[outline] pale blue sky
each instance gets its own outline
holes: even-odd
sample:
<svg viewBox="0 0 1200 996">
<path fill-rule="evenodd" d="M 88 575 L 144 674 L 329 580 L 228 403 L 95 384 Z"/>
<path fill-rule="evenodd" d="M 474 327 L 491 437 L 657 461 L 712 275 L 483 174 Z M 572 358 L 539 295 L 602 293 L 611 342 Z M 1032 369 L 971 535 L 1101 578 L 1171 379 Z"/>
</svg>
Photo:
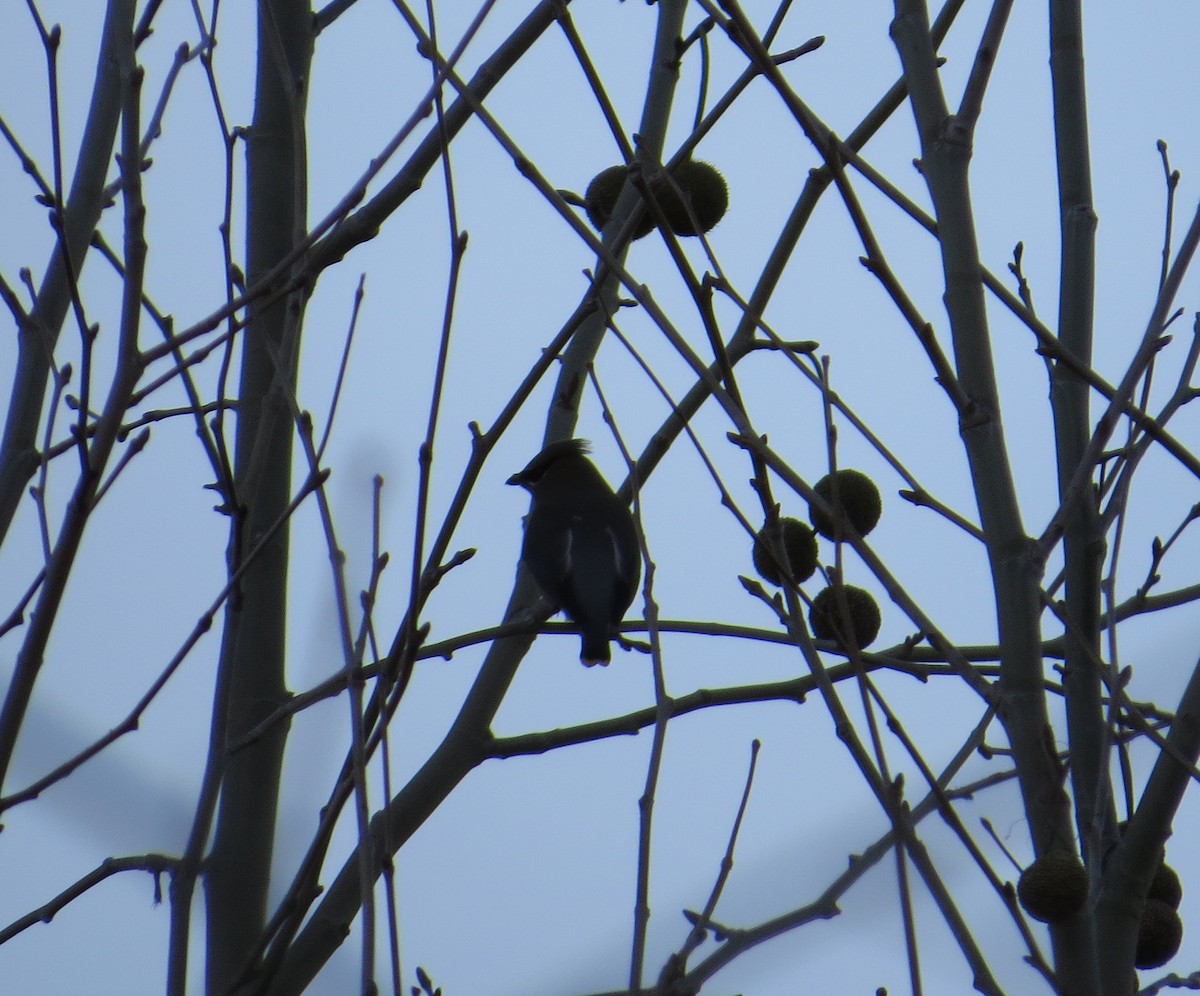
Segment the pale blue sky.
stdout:
<svg viewBox="0 0 1200 996">
<path fill-rule="evenodd" d="M 405 970 L 423 964 L 449 996 L 557 996 L 619 988 L 628 975 L 637 815 L 651 737 L 646 734 L 480 767 L 397 857 Z M 887 826 L 816 700 L 707 711 L 671 725 L 656 815 L 649 964 L 657 966 L 686 936 L 680 909 L 703 907 L 737 809 L 752 739 L 764 741 L 756 782 L 719 920 L 743 927 L 808 902 Z M 222 587 L 225 536 L 190 420 L 162 421 L 89 530 L 18 754 L 14 788 L 75 753 L 121 720 Z M 439 170 L 380 233 L 321 278 L 308 312 L 299 399 L 323 428 L 356 283 L 366 273 L 366 294 L 329 456 L 330 488 L 352 591 L 367 581 L 372 475 L 386 476 L 383 540 L 393 559 L 381 589 L 378 623 L 386 643 L 406 601 L 416 475 L 447 281 L 447 220 Z M 1164 194 L 1158 138 L 1181 173 L 1176 233 L 1190 220 L 1200 190 L 1194 45 L 1200 13 L 1178 0 L 1142 7 L 1087 5 L 1087 60 L 1098 240 L 1096 363 L 1116 382 L 1150 315 L 1160 264 Z M 434 470 L 433 509 L 453 494 L 469 449 L 468 422 L 489 423 L 582 297 L 594 256 L 475 122 L 451 149 L 460 225 L 469 232 Z M 190 822 L 206 742 L 217 630 L 203 640 L 133 733 L 36 802 L 6 813 L 0 844 L 0 924 L 29 911 L 111 855 L 180 848 Z M 863 253 L 839 201 L 826 194 L 765 317 L 784 338 L 820 340 L 838 391 L 939 498 L 976 519 L 953 413 L 907 326 L 857 258 Z M 971 178 L 985 262 L 1002 275 L 1018 240 L 1041 319 L 1055 324 L 1058 232 L 1044 4 L 1016 4 L 979 125 Z M 430 74 L 390 5 L 364 0 L 317 40 L 310 94 L 311 221 L 324 216 L 410 114 Z M 146 290 L 183 327 L 221 304 L 222 155 L 205 79 L 195 63 L 183 72 L 145 179 L 151 249 Z M 161 992 L 168 916 L 144 874 L 112 880 L 0 949 L 0 973 L 22 992 Z M 690 446 L 681 441 L 642 492 L 661 617 L 772 626 L 770 614 L 741 588 L 751 549 Z M 841 993 L 906 992 L 907 973 L 892 862 L 884 861 L 847 895 L 842 918 L 804 928 L 741 959 L 711 984 L 713 994 Z M 768 85 L 758 80 L 699 148 L 729 179 L 731 211 L 710 238 L 731 283 L 746 297 L 816 156 Z M 951 638 L 984 643 L 995 636 L 983 553 L 954 528 L 895 496 L 902 481 L 844 424 L 838 461 L 876 475 L 886 508 L 871 545 Z M 527 498 L 502 482 L 537 450 L 552 384 L 545 382 L 489 461 L 452 546 L 479 550 L 436 591 L 427 611 L 434 640 L 499 623 L 510 590 Z M 553 186 L 577 190 L 620 156 L 560 32 L 550 30 L 486 105 Z M 845 136 L 900 72 L 887 31 L 890 5 L 796 4 L 776 48 L 825 34 L 825 47 L 785 67 L 789 82 L 827 124 Z M 574 636 L 546 636 L 525 661 L 495 724 L 499 734 L 558 728 L 643 707 L 654 701 L 647 657 L 619 652 L 608 670 L 579 668 Z M 1039 534 L 1056 503 L 1045 372 L 1030 334 L 990 302 L 1007 432 L 1028 532 Z M 348 705 L 341 698 L 315 707 L 293 722 L 277 859 L 282 882 L 302 852 L 349 741 Z M 340 667 L 327 554 L 311 504 L 295 518 L 289 686 L 303 691 Z M 627 130 L 637 128 L 656 11 L 641 2 L 574 3 L 570 11 Z M 763 355 L 738 368 L 751 417 L 809 481 L 822 476 L 826 457 L 819 395 Z M 442 737 L 487 647 L 421 665 L 393 731 L 393 779 L 398 784 Z M 666 636 L 665 663 L 672 692 L 785 678 L 804 667 L 794 650 L 726 639 Z M 0 114 L 40 163 L 49 162 L 44 61 L 27 10 L 14 3 L 0 18 Z M 1015 928 L 960 846 L 932 819 L 922 830 L 1009 992 L 1037 992 L 1038 978 L 1020 962 Z M 1136 667 L 1132 695 L 1171 706 L 1196 656 L 1200 614 L 1189 607 L 1121 630 L 1122 663 Z M 1151 536 L 1171 532 L 1200 490 L 1168 457 L 1151 456 L 1132 499 L 1118 588 L 1126 598 L 1143 579 Z M 879 679 L 935 768 L 945 763 L 980 716 L 979 702 L 952 682 Z M 938 335 L 947 336 L 935 242 L 854 178 L 887 258 Z M 47 23 L 62 22 L 62 108 L 68 171 L 79 144 L 103 4 L 40 3 Z M 43 272 L 52 234 L 14 155 L 0 147 L 0 273 Z M 615 340 L 605 342 L 596 367 L 627 443 L 639 452 L 667 410 Z M 222 4 L 215 67 L 230 122 L 250 122 L 254 33 L 246 4 Z M 634 245 L 627 261 L 703 356 L 710 354 L 660 237 Z M 971 979 L 927 893 L 915 886 L 927 994 L 964 993 Z M 866 149 L 866 158 L 925 208 L 912 113 L 903 107 Z M 694 422 L 736 502 L 755 521 L 748 463 L 723 438 L 731 426 L 711 405 Z M 0 616 L 27 585 L 40 558 L 31 504 L 0 551 Z M 197 37 L 189 4 L 168 0 L 141 55 L 154 94 L 176 47 Z M 1031 853 L 1015 791 L 1005 786 L 962 807 L 972 831 L 986 814 L 1021 861 Z M 956 104 L 989 5 L 971 1 L 943 50 L 948 98 Z M 639 310 L 624 310 L 620 325 L 678 395 L 692 377 Z M 120 307 L 113 276 L 92 259 L 83 284 L 92 319 L 110 336 Z M 530 5 L 500 1 L 465 57 L 465 76 L 511 31 Z M 590 394 L 578 428 L 613 483 L 623 475 L 619 454 Z M 1200 296 L 1193 276 L 1176 303 L 1187 310 L 1154 385 L 1159 398 L 1171 387 Z M 340 995 L 356 987 L 358 946 L 352 937 L 312 991 Z M 1195 582 L 1196 538 L 1188 536 L 1162 570 L 1166 589 Z M 687 62 L 667 149 L 689 133 L 698 74 Z M 744 65 L 716 32 L 710 103 Z M 444 4 L 438 30 L 447 49 L 477 5 Z M 899 610 L 885 601 L 880 649 L 909 634 Z M 57 516 L 75 468 L 66 457 L 50 478 Z M 0 637 L 0 673 L 11 666 L 21 633 Z M 1199 948 L 1190 933 L 1174 968 L 1191 971 Z M 921 783 L 892 744 L 888 754 L 916 794 Z M 13 369 L 13 335 L 0 336 L 0 373 Z M 746 0 L 744 9 L 762 29 L 773 5 Z M 1173 426 L 1184 442 L 1200 439 L 1194 414 Z M 145 404 L 147 410 L 183 403 L 174 386 Z M 869 571 L 851 558 L 848 579 L 871 588 Z M 120 211 L 111 211 L 103 230 L 118 242 Z M 786 513 L 805 517 L 802 503 L 779 492 Z M 1182 907 L 1185 924 L 1200 922 L 1191 893 Z M 350 822 L 336 842 L 343 857 L 354 838 Z M 233 248 L 243 251 L 239 202 Z M 1182 846 L 1169 852 L 1188 880 Z M 64 356 L 78 340 L 68 323 Z"/>
</svg>

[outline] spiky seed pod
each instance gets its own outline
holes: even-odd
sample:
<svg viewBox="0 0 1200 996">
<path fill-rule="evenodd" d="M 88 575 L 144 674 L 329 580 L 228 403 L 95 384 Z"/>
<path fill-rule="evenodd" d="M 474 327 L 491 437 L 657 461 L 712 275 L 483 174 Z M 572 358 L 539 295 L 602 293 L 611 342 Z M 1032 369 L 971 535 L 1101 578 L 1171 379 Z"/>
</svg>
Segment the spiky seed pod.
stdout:
<svg viewBox="0 0 1200 996">
<path fill-rule="evenodd" d="M 678 236 L 695 236 L 709 231 L 722 219 L 728 207 L 728 187 L 721 173 L 708 163 L 695 160 L 687 160 L 678 164 L 670 173 L 674 184 L 661 177 L 652 188 L 671 229 Z M 682 201 L 676 192 L 676 185 L 685 197 Z M 690 213 L 685 200 L 691 204 Z"/>
<path fill-rule="evenodd" d="M 1183 928 L 1182 921 L 1177 911 L 1161 899 L 1148 899 L 1145 905 L 1139 929 L 1135 957 L 1135 966 L 1139 969 L 1156 969 L 1167 963 L 1178 951 L 1181 944 Z"/>
<path fill-rule="evenodd" d="M 794 518 L 781 517 L 773 527 L 764 526 L 753 542 L 752 557 L 755 568 L 764 579 L 775 585 L 782 585 L 785 579 L 772 551 L 771 538 L 780 537 L 793 579 L 798 583 L 806 581 L 817 570 L 818 548 L 814 532 L 804 523 Z"/>
<path fill-rule="evenodd" d="M 1017 892 L 1021 905 L 1032 918 L 1047 923 L 1058 923 L 1068 919 L 1079 910 L 1087 897 L 1088 879 L 1085 867 L 1076 855 L 1063 851 L 1055 851 L 1038 858 L 1023 871 L 1018 882 Z"/>
<path fill-rule="evenodd" d="M 628 174 L 628 166 L 619 163 L 602 171 L 593 178 L 585 191 L 586 211 L 590 222 L 598 231 L 602 231 L 610 218 Z M 639 240 L 653 230 L 654 222 L 648 213 L 644 213 L 632 237 Z"/>
<path fill-rule="evenodd" d="M 835 641 L 847 650 L 852 645 L 861 649 L 870 645 L 878 635 L 881 624 L 880 610 L 873 597 L 864 589 L 850 585 L 840 585 L 840 589 L 844 594 L 852 632 L 845 634 L 847 620 L 843 616 L 838 595 L 838 587 L 830 586 L 822 590 L 814 599 L 809 616 L 811 628 L 816 637 Z"/>
<path fill-rule="evenodd" d="M 814 491 L 834 509 L 834 516 L 826 515 L 814 505 L 810 505 L 810 520 L 817 532 L 833 541 L 844 535 L 844 530 L 839 530 L 839 523 L 848 522 L 860 535 L 865 536 L 875 527 L 881 515 L 882 505 L 879 489 L 868 476 L 856 470 L 846 469 L 824 476 L 814 487 Z"/>
<path fill-rule="evenodd" d="M 1164 863 L 1160 865 L 1150 885 L 1148 892 L 1148 899 L 1157 899 L 1165 902 L 1174 909 L 1178 909 L 1182 898 L 1182 886 L 1180 878 L 1174 869 Z"/>
</svg>

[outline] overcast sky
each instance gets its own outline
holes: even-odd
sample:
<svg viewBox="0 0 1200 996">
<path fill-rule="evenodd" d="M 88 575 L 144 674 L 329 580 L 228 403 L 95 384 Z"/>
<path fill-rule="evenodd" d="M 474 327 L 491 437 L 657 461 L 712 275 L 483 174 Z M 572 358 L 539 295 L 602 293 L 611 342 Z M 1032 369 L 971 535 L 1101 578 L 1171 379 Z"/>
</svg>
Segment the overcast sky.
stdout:
<svg viewBox="0 0 1200 996">
<path fill-rule="evenodd" d="M 620 988 L 628 977 L 638 813 L 651 740 L 649 733 L 481 767 L 461 785 L 396 859 L 406 983 L 419 963 L 450 996 L 555 996 Z M 754 738 L 764 745 L 719 921 L 744 928 L 809 902 L 888 826 L 816 698 L 704 711 L 671 724 L 657 798 L 648 965 L 657 967 L 687 936 L 680 910 L 704 907 L 736 813 Z M 40 776 L 121 721 L 224 585 L 225 532 L 190 418 L 156 422 L 150 449 L 130 465 L 87 534 L 6 792 Z M 417 470 L 445 301 L 449 256 L 444 185 L 437 170 L 373 240 L 323 275 L 308 310 L 298 396 L 323 431 L 360 274 L 366 291 L 329 452 L 330 490 L 352 591 L 368 581 L 372 476 L 385 476 L 383 544 L 392 554 L 376 622 L 386 644 L 406 605 Z M 1193 3 L 1169 0 L 1150 5 L 1087 4 L 1086 41 L 1097 243 L 1096 368 L 1118 381 L 1152 310 L 1161 264 L 1165 193 L 1159 139 L 1181 173 L 1176 234 L 1188 224 L 1200 194 Z M 470 452 L 469 422 L 489 425 L 586 292 L 595 257 L 480 124 L 470 124 L 451 149 L 459 225 L 469 232 L 434 464 L 435 529 Z M 190 825 L 204 756 L 219 634 L 214 627 L 148 711 L 139 729 L 35 802 L 6 813 L 0 844 L 0 924 L 28 913 L 110 855 L 179 851 Z M 824 197 L 765 316 L 782 338 L 819 340 L 837 392 L 938 499 L 977 520 L 954 414 L 908 327 L 870 273 L 845 210 L 832 192 Z M 971 172 L 981 253 L 1001 277 L 1019 241 L 1037 313 L 1054 327 L 1059 233 L 1044 4 L 1016 4 L 986 99 Z M 402 20 L 387 3 L 363 0 L 317 40 L 309 99 L 310 222 L 324 217 L 412 113 L 431 76 Z M 146 291 L 182 328 L 222 304 L 223 155 L 206 78 L 195 61 L 182 71 L 145 176 L 150 252 Z M 776 627 L 768 610 L 741 587 L 751 547 L 694 450 L 681 440 L 642 491 L 643 513 L 661 618 Z M 17 992 L 161 992 L 169 915 L 144 874 L 116 877 L 0 949 L 0 973 Z M 905 992 L 909 984 L 893 859 L 884 860 L 848 893 L 835 920 L 809 925 L 738 960 L 711 984 L 712 993 Z M 817 156 L 774 91 L 757 80 L 697 150 L 727 176 L 731 208 L 710 241 L 728 281 L 747 298 Z M 838 462 L 871 473 L 885 495 L 873 548 L 950 638 L 974 645 L 996 637 L 983 549 L 954 526 L 896 496 L 904 481 L 849 424 L 839 424 Z M 544 380 L 488 462 L 452 544 L 479 552 L 445 580 L 428 605 L 432 641 L 499 624 L 510 592 L 528 496 L 503 482 L 538 450 L 553 379 Z M 487 100 L 488 110 L 554 187 L 578 191 L 621 156 L 561 32 L 552 28 Z M 785 66 L 786 79 L 826 124 L 846 136 L 900 74 L 886 4 L 796 4 L 779 35 L 778 51 L 823 34 L 825 46 Z M 498 735 L 568 727 L 653 704 L 649 658 L 619 651 L 608 670 L 579 668 L 575 636 L 549 635 L 536 642 L 496 719 Z M 1057 504 L 1045 369 L 1031 334 L 990 300 L 1006 432 L 1028 533 L 1039 536 Z M 297 716 L 292 728 L 276 859 L 281 884 L 302 854 L 349 742 L 348 704 L 340 697 Z M 301 692 L 340 668 L 328 555 L 311 502 L 295 517 L 288 684 Z M 752 356 L 738 370 L 754 425 L 810 482 L 827 464 L 821 397 L 774 356 Z M 575 3 L 570 12 L 628 134 L 640 117 L 657 9 L 636 1 Z M 953 835 L 932 819 L 921 830 L 1008 993 L 1040 992 L 1010 918 Z M 729 638 L 665 635 L 664 664 L 671 693 L 791 678 L 805 668 L 796 650 Z M 399 786 L 443 736 L 488 647 L 421 664 L 393 728 L 392 783 Z M 0 117 L 49 174 L 46 64 L 28 10 L 13 2 L 0 17 Z M 1172 707 L 1197 655 L 1200 612 L 1187 607 L 1121 629 L 1121 664 L 1135 667 L 1132 697 Z M 983 711 L 957 680 L 883 675 L 878 682 L 935 771 L 945 765 Z M 1196 482 L 1164 455 L 1151 454 L 1132 496 L 1116 591 L 1127 598 L 1145 578 L 1151 537 L 1171 533 L 1200 495 Z M 937 244 L 858 176 L 853 180 L 888 260 L 922 313 L 948 343 Z M 60 82 L 66 176 L 80 144 L 104 4 L 41 2 L 44 21 L 63 24 Z M 44 273 L 53 236 L 16 155 L 0 147 L 0 273 L 15 286 L 21 266 Z M 626 444 L 638 454 L 669 410 L 619 342 L 607 340 L 595 367 Z M 214 66 L 230 123 L 250 124 L 255 35 L 247 4 L 222 4 Z M 627 263 L 703 357 L 711 351 L 658 234 L 634 244 Z M 927 994 L 967 992 L 971 976 L 927 892 L 913 886 Z M 1016 789 L 1004 785 L 963 804 L 962 817 L 1003 876 L 1018 874 L 978 828 L 985 815 L 1021 863 L 1031 854 Z M 866 159 L 927 210 L 912 113 L 904 106 L 866 149 Z M 7 615 L 42 561 L 33 502 L 28 502 L 0 552 L 0 615 Z M 711 404 L 694 423 L 735 502 L 756 522 L 749 463 L 724 437 L 734 426 Z M 167 0 L 139 57 L 157 94 L 176 47 L 198 38 L 190 4 Z M 618 321 L 677 399 L 692 376 L 640 309 L 624 309 Z M 943 49 L 948 100 L 957 103 L 989 5 L 970 1 Z M 120 285 L 100 259 L 90 259 L 81 286 L 104 343 L 113 339 Z M 529 10 L 528 3 L 498 2 L 462 60 L 467 78 Z M 625 475 L 619 452 L 589 390 L 577 429 L 614 485 Z M 1172 387 L 1200 297 L 1190 276 L 1177 303 L 1186 310 L 1154 381 L 1155 411 Z M 699 82 L 698 60 L 685 61 L 666 151 L 690 133 Z M 357 987 L 359 946 L 352 937 L 312 991 L 339 995 Z M 1194 583 L 1199 547 L 1188 533 L 1161 569 L 1164 590 Z M 710 106 L 745 66 L 719 32 L 713 32 Z M 442 4 L 438 30 L 449 51 L 478 4 Z M 67 456 L 51 476 L 51 522 L 58 522 L 76 468 Z M 912 632 L 900 611 L 883 597 L 882 649 Z M 0 388 L 15 359 L 12 316 L 0 318 Z M 918 800 L 922 780 L 893 740 L 888 754 Z M 1192 971 L 1199 946 L 1190 934 L 1169 970 Z M 0 672 L 11 667 L 22 632 L 0 637 Z M 146 401 L 145 411 L 184 403 L 175 385 Z M 867 568 L 849 557 L 847 579 L 879 592 Z M 774 5 L 744 0 L 745 11 L 763 31 Z M 1173 431 L 1187 444 L 1200 427 L 1185 411 Z M 120 244 L 120 207 L 106 213 L 102 230 Z M 780 489 L 783 513 L 807 517 L 802 502 Z M 354 840 L 349 823 L 337 839 L 335 870 Z M 77 334 L 68 322 L 61 354 L 78 356 Z M 233 245 L 240 257 L 244 238 L 239 191 Z M 717 311 L 728 335 L 737 314 L 723 301 Z M 977 778 L 996 768 L 977 757 L 966 770 Z M 1197 921 L 1190 891 L 1181 909 L 1186 926 Z M 1167 851 L 1189 882 L 1183 846 Z M 1198 816 L 1188 799 L 1175 829 Z"/>
</svg>

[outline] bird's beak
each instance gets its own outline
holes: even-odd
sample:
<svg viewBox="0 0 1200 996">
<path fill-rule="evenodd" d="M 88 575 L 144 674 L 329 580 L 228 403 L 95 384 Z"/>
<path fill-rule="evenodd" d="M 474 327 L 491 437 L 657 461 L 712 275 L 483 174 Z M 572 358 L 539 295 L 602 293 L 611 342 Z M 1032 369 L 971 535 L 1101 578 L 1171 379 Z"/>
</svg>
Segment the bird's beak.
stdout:
<svg viewBox="0 0 1200 996">
<path fill-rule="evenodd" d="M 516 473 L 506 480 L 506 485 L 521 486 L 525 485 L 520 473 Z"/>
</svg>

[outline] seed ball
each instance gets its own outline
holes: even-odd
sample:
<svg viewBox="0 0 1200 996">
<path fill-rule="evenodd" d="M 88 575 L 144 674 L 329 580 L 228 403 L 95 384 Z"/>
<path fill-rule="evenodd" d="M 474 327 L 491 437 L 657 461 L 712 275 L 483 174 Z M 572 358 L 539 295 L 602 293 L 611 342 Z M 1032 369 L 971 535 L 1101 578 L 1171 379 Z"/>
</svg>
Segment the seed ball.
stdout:
<svg viewBox="0 0 1200 996">
<path fill-rule="evenodd" d="M 771 538 L 780 537 L 793 579 L 798 583 L 807 580 L 817 570 L 818 548 L 815 534 L 806 524 L 794 518 L 784 517 L 779 519 L 775 527 L 765 526 L 755 538 L 752 551 L 752 558 L 755 568 L 764 579 L 775 585 L 784 585 L 784 578 L 771 547 Z"/>
<path fill-rule="evenodd" d="M 672 184 L 661 177 L 652 188 L 671 229 L 677 236 L 695 236 L 709 231 L 722 219 L 728 207 L 728 187 L 721 173 L 705 161 L 687 160 L 677 165 L 671 172 Z M 684 194 L 683 200 L 676 194 L 675 185 Z M 691 203 L 690 213 L 685 202 Z"/>
<path fill-rule="evenodd" d="M 810 505 L 810 520 L 817 532 L 833 541 L 845 533 L 844 523 L 848 522 L 861 536 L 866 536 L 878 523 L 882 508 L 880 492 L 872 480 L 858 470 L 846 469 L 827 475 L 814 485 L 814 491 L 835 511 L 833 516 L 825 514 L 814 505 Z"/>
<path fill-rule="evenodd" d="M 1076 855 L 1063 851 L 1055 851 L 1038 858 L 1022 872 L 1018 883 L 1017 892 L 1021 905 L 1032 918 L 1047 923 L 1057 923 L 1067 920 L 1082 907 L 1088 893 L 1088 875 L 1082 863 Z"/>
<path fill-rule="evenodd" d="M 841 585 L 841 589 L 849 611 L 850 639 L 844 638 L 847 620 L 843 615 L 839 601 L 838 590 L 833 586 L 826 587 L 814 599 L 809 615 L 810 625 L 815 636 L 821 639 L 834 640 L 844 648 L 854 645 L 861 649 L 870 645 L 878 635 L 881 624 L 880 610 L 873 597 L 864 589 L 850 585 Z"/>
<path fill-rule="evenodd" d="M 1148 889 L 1148 899 L 1156 899 L 1165 902 L 1173 909 L 1178 909 L 1181 901 L 1183 891 L 1180 878 L 1173 868 L 1161 863 Z"/>
<path fill-rule="evenodd" d="M 1139 929 L 1135 957 L 1135 967 L 1139 969 L 1154 969 L 1166 964 L 1178 951 L 1181 945 L 1183 926 L 1178 912 L 1161 899 L 1148 899 L 1145 905 Z"/>
<path fill-rule="evenodd" d="M 602 171 L 593 178 L 585 191 L 586 209 L 589 220 L 598 231 L 602 231 L 610 218 L 628 174 L 628 166 L 619 163 Z M 654 222 L 648 213 L 643 213 L 632 238 L 638 239 L 643 237 L 653 230 Z"/>
</svg>

